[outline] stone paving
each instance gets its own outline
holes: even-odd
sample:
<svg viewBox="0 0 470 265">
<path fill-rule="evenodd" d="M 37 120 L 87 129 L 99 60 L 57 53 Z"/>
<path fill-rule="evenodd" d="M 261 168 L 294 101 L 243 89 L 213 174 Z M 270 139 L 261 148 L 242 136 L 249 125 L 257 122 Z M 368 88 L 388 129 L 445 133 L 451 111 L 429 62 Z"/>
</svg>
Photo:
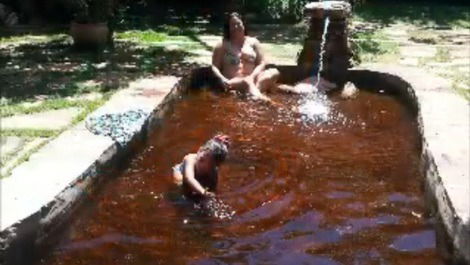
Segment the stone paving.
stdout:
<svg viewBox="0 0 470 265">
<path fill-rule="evenodd" d="M 13 136 L 8 136 L 0 139 L 1 140 L 2 154 L 7 156 L 20 150 L 23 145 L 24 147 L 25 142 L 26 142 L 24 138 Z"/>
<path fill-rule="evenodd" d="M 2 160 L 4 156 L 6 159 L 2 163 L 0 173 L 1 176 L 8 176 L 11 171 L 12 170 L 23 162 L 23 158 L 27 156 L 31 152 L 33 152 L 44 143 L 50 140 L 50 137 L 44 137 L 26 138 L 14 137 L 21 139 L 22 144 L 16 149 L 12 153 L 4 152 L 3 145 L 2 146 Z M 13 141 L 11 137 L 6 137 L 6 141 L 5 146 L 7 147 Z"/>
<path fill-rule="evenodd" d="M 397 43 L 399 47 L 399 55 L 395 63 L 406 66 L 412 66 L 423 69 L 428 73 L 442 77 L 449 81 L 448 90 L 467 91 L 467 97 L 470 97 L 470 31 L 465 29 L 443 30 L 431 30 L 419 29 L 415 26 L 397 23 L 389 25 L 383 29 L 384 33 L 391 39 L 389 40 Z M 412 34 L 417 31 L 424 33 L 429 32 L 436 37 L 435 43 L 423 43 L 413 40 Z"/>
<path fill-rule="evenodd" d="M 40 133 L 41 131 L 56 132 L 62 130 L 71 125 L 74 118 L 81 113 L 82 109 L 80 108 L 68 108 L 64 109 L 54 110 L 21 115 L 16 115 L 9 117 L 1 118 L 0 123 L 1 130 L 8 130 L 14 133 L 16 132 L 20 135 L 23 131 L 32 132 L 36 131 Z M 39 136 L 2 136 L 0 144 L 1 156 L 1 166 L 0 175 L 4 177 L 8 176 L 11 170 L 22 162 L 22 160 L 26 160 L 28 155 L 33 152 L 42 144 L 50 139 L 50 137 Z"/>
<path fill-rule="evenodd" d="M 24 115 L 16 115 L 11 117 L 1 118 L 1 129 L 25 129 L 48 130 L 59 130 L 67 126 L 72 122 L 73 118 L 79 114 L 81 110 L 80 108 L 68 108 L 64 109 L 54 110 Z"/>
</svg>

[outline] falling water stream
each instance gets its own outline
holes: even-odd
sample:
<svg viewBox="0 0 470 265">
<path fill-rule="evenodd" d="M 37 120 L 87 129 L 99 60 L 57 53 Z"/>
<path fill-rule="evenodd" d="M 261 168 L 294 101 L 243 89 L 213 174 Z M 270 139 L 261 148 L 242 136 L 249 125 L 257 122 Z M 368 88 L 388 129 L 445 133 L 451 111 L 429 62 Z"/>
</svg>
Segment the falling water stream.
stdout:
<svg viewBox="0 0 470 265">
<path fill-rule="evenodd" d="M 316 73 L 317 77 L 315 87 L 319 87 L 318 86 L 320 82 L 320 74 L 323 69 L 323 59 L 325 51 L 325 45 L 327 37 L 328 28 L 330 21 L 329 17 L 327 16 L 326 15 L 324 22 L 324 26 L 321 43 L 320 45 L 319 58 L 319 63 L 318 72 Z"/>
<path fill-rule="evenodd" d="M 300 99 L 300 104 L 298 109 L 299 113 L 303 114 L 302 118 L 305 120 L 309 120 L 317 123 L 328 121 L 330 105 L 329 101 L 324 93 L 318 89 L 320 83 L 321 77 L 321 72 L 323 68 L 323 58 L 325 51 L 325 45 L 327 37 L 328 28 L 330 21 L 328 15 L 324 21 L 324 26 L 321 43 L 320 45 L 318 65 L 318 72 L 312 74 L 315 76 L 316 74 L 316 81 L 313 77 L 313 92 L 304 96 L 304 97 Z"/>
</svg>

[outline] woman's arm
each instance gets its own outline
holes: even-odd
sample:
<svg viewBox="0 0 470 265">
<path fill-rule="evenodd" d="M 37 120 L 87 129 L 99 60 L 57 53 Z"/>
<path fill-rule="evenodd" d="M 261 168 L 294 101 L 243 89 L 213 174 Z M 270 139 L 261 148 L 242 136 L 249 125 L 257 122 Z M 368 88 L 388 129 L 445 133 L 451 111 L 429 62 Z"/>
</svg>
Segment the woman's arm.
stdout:
<svg viewBox="0 0 470 265">
<path fill-rule="evenodd" d="M 188 184 L 191 188 L 192 190 L 202 195 L 206 195 L 206 191 L 205 189 L 195 178 L 194 171 L 195 173 L 196 155 L 192 154 L 191 155 L 187 155 L 184 159 L 185 164 L 183 178 Z"/>
<path fill-rule="evenodd" d="M 260 43 L 256 38 L 252 38 L 253 40 L 253 47 L 256 54 L 256 60 L 255 62 L 256 66 L 252 73 L 251 72 L 250 77 L 254 80 L 255 80 L 257 75 L 258 75 L 265 69 L 266 65 L 264 52 L 262 50 Z"/>
<path fill-rule="evenodd" d="M 223 45 L 224 44 L 220 43 L 214 48 L 213 52 L 212 61 L 212 70 L 215 75 L 221 82 L 225 89 L 231 88 L 230 87 L 229 83 L 228 85 L 228 80 L 221 72 L 221 71 L 223 64 Z"/>
</svg>

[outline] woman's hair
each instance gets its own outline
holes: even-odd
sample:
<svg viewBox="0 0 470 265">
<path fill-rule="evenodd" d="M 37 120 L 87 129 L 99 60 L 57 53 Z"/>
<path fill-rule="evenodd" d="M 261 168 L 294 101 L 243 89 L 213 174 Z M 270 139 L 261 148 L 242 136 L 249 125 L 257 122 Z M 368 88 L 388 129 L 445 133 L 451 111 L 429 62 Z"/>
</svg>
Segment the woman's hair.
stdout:
<svg viewBox="0 0 470 265">
<path fill-rule="evenodd" d="M 229 40 L 230 38 L 230 21 L 232 17 L 235 17 L 241 20 L 244 26 L 245 31 L 244 32 L 245 35 L 247 35 L 247 26 L 244 20 L 240 14 L 236 12 L 229 13 L 226 17 L 223 29 L 223 36 L 224 40 Z"/>
<path fill-rule="evenodd" d="M 224 161 L 225 160 L 228 153 L 229 144 L 229 140 L 228 136 L 224 135 L 216 135 L 202 146 L 199 148 L 198 153 L 206 153 L 210 154 L 216 163 L 220 163 Z"/>
</svg>

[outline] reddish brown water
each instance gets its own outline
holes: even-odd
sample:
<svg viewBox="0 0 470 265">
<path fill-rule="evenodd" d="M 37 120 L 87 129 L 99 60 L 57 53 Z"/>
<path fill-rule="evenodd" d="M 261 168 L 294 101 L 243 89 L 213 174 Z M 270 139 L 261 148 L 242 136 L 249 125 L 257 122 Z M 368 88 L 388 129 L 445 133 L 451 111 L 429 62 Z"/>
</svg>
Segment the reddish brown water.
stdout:
<svg viewBox="0 0 470 265">
<path fill-rule="evenodd" d="M 70 227 L 61 242 L 41 264 L 285 264 L 380 264 L 427 265 L 444 264 L 436 248 L 435 232 L 430 218 L 426 216 L 423 189 L 423 177 L 419 172 L 419 137 L 416 124 L 404 107 L 391 97 L 362 92 L 356 100 L 344 101 L 331 97 L 332 109 L 330 122 L 316 123 L 304 123 L 290 111 L 260 105 L 230 96 L 216 96 L 209 93 L 191 95 L 176 105 L 174 111 L 168 115 L 161 129 L 155 131 L 148 145 L 132 159 L 127 169 L 111 180 L 95 198 L 93 203 Z M 196 213 L 190 203 L 182 199 L 170 179 L 172 166 L 180 161 L 185 154 L 196 151 L 198 147 L 217 132 L 229 134 L 233 140 L 230 156 L 220 170 L 220 184 L 218 190 L 219 197 L 236 212 L 232 219 L 219 220 Z M 296 101 L 291 97 L 279 95 L 275 98 L 287 106 L 294 106 Z"/>
</svg>

